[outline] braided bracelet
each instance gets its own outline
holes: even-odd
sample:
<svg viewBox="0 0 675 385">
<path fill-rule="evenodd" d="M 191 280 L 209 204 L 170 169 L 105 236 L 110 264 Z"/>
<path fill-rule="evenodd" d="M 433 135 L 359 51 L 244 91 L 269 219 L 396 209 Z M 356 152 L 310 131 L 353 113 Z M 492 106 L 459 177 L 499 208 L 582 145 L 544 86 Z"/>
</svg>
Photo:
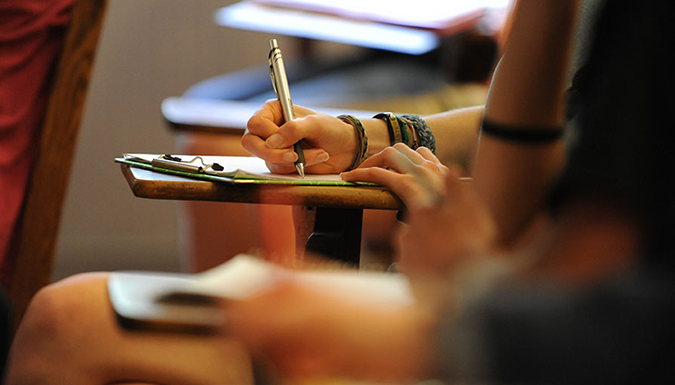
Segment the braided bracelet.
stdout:
<svg viewBox="0 0 675 385">
<path fill-rule="evenodd" d="M 435 138 L 430 128 L 424 120 L 419 115 L 407 114 L 400 117 L 410 122 L 413 128 L 419 139 L 419 143 L 413 142 L 412 148 L 426 147 L 430 150 L 435 154 L 436 152 L 436 143 Z"/>
<path fill-rule="evenodd" d="M 357 143 L 357 149 L 354 160 L 352 164 L 349 168 L 349 170 L 357 168 L 367 157 L 368 145 L 368 138 L 365 130 L 360 120 L 352 115 L 339 115 L 338 118 L 354 127 Z"/>
<path fill-rule="evenodd" d="M 562 137 L 564 133 L 563 127 L 525 126 L 511 126 L 492 122 L 484 119 L 481 125 L 481 133 L 497 138 L 512 142 L 526 144 L 548 144 L 556 141 Z"/>
</svg>

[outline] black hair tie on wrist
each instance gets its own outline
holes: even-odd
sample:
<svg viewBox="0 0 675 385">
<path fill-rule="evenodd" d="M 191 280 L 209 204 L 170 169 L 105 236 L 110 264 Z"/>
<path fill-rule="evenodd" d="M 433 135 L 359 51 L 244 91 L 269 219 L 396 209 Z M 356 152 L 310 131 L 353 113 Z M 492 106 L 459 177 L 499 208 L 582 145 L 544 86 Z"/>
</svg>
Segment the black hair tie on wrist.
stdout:
<svg viewBox="0 0 675 385">
<path fill-rule="evenodd" d="M 525 126 L 512 126 L 495 123 L 488 120 L 484 119 L 481 126 L 481 133 L 497 138 L 512 142 L 527 144 L 548 144 L 556 141 L 562 137 L 564 133 L 563 127 Z"/>
</svg>

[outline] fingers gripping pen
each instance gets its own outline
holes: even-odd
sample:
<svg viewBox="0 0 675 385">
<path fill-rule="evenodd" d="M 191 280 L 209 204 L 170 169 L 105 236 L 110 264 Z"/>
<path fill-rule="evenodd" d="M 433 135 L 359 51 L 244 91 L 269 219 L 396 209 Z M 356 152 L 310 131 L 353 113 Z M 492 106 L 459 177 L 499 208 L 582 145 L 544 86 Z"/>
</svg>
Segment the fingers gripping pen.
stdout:
<svg viewBox="0 0 675 385">
<path fill-rule="evenodd" d="M 270 51 L 268 57 L 269 69 L 274 90 L 282 108 L 284 120 L 287 122 L 295 119 L 295 115 L 291 99 L 289 87 L 284 65 L 281 52 L 276 39 L 270 39 Z M 298 157 L 295 163 L 295 166 L 299 174 L 304 178 L 305 174 L 305 160 L 302 145 L 300 141 L 294 143 L 294 150 Z"/>
</svg>

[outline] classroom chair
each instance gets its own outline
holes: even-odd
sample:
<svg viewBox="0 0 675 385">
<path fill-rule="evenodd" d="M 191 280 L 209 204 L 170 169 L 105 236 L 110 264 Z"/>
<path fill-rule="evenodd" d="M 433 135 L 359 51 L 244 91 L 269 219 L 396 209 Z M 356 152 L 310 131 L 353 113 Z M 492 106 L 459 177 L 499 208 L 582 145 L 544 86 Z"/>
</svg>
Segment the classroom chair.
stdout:
<svg viewBox="0 0 675 385">
<path fill-rule="evenodd" d="M 16 327 L 21 320 L 33 295 L 42 287 L 50 283 L 53 268 L 58 231 L 78 133 L 87 95 L 87 91 L 106 7 L 106 0 L 75 0 L 71 12 L 71 19 L 52 81 L 44 120 L 42 125 L 36 158 L 30 177 L 18 225 L 13 234 L 9 257 L 14 262 L 13 277 L 8 291 L 13 307 L 13 322 Z"/>
</svg>

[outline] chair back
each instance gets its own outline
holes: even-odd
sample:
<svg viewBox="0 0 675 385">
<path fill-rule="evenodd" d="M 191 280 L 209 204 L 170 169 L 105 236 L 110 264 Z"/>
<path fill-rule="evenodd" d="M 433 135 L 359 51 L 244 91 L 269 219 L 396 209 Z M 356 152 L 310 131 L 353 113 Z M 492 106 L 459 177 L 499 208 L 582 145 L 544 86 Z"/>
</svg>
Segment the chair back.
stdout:
<svg viewBox="0 0 675 385">
<path fill-rule="evenodd" d="M 31 299 L 36 292 L 51 281 L 59 225 L 78 132 L 84 108 L 89 82 L 106 6 L 106 0 L 75 0 L 71 12 L 71 19 L 52 82 L 40 137 L 36 159 L 30 176 L 19 222 L 13 237 L 13 255 L 8 256 L 14 260 L 13 278 L 9 288 L 9 295 L 13 303 L 14 324 L 18 325 Z"/>
</svg>

